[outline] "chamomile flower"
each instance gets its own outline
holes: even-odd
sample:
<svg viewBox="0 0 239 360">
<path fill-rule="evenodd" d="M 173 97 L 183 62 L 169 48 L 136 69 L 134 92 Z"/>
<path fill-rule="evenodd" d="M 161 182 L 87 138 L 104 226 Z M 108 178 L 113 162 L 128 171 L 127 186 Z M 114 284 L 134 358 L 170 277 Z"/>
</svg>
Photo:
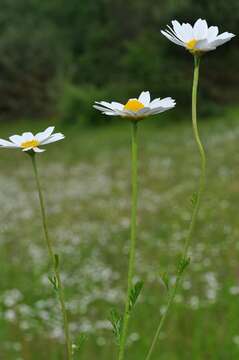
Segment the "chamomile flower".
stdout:
<svg viewBox="0 0 239 360">
<path fill-rule="evenodd" d="M 119 116 L 132 119 L 133 120 L 137 120 L 142 119 L 148 116 L 158 114 L 172 108 L 176 105 L 175 101 L 170 97 L 165 98 L 163 99 L 157 98 L 151 101 L 150 91 L 143 91 L 138 98 L 132 98 L 128 100 L 125 104 L 123 104 L 116 102 L 107 102 L 105 101 L 95 102 L 94 108 L 100 110 L 104 115 Z"/>
<path fill-rule="evenodd" d="M 165 36 L 171 41 L 176 44 L 186 48 L 189 51 L 194 54 L 198 54 L 214 50 L 219 46 L 231 40 L 235 35 L 226 31 L 218 36 L 219 30 L 217 26 L 210 26 L 209 28 L 206 20 L 198 19 L 193 26 L 187 23 L 180 24 L 177 20 L 172 21 L 172 28 L 168 25 L 166 30 L 160 32 Z"/>
<path fill-rule="evenodd" d="M 64 135 L 61 133 L 57 133 L 53 134 L 54 129 L 53 125 L 42 132 L 38 133 L 34 135 L 30 132 L 26 132 L 21 135 L 13 135 L 9 137 L 10 141 L 2 139 L 0 139 L 0 147 L 3 148 L 18 148 L 22 149 L 23 152 L 31 150 L 37 153 L 39 153 L 45 151 L 44 149 L 40 149 L 39 146 L 46 145 L 50 143 L 58 141 L 64 139 Z"/>
</svg>

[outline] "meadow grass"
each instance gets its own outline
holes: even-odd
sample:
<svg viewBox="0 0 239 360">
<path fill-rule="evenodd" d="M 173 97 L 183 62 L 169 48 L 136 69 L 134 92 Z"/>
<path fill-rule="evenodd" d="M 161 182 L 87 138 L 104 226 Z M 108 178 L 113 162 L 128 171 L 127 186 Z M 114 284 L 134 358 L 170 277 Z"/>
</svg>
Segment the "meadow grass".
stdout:
<svg viewBox="0 0 239 360">
<path fill-rule="evenodd" d="M 70 326 L 74 338 L 82 332 L 87 333 L 88 338 L 76 360 L 117 359 L 117 350 L 108 317 L 111 307 L 122 311 L 126 285 L 129 236 L 130 192 L 130 124 L 121 119 L 113 125 L 85 129 L 76 127 L 63 129 L 67 139 L 47 148 L 46 153 L 39 155 L 38 164 L 46 201 L 50 234 L 61 259 L 63 280 L 70 317 Z M 184 275 L 183 282 L 152 359 L 157 360 L 226 360 L 239 358 L 239 283 L 238 279 L 239 229 L 239 159 L 237 154 L 239 133 L 238 112 L 234 111 L 216 119 L 205 119 L 199 123 L 208 158 L 207 186 L 190 252 L 191 262 Z M 167 123 L 168 114 L 155 119 L 147 120 L 139 126 L 139 225 L 135 280 L 144 280 L 144 287 L 132 317 L 126 358 L 130 360 L 144 360 L 159 319 L 165 308 L 166 292 L 160 280 L 160 273 L 167 270 L 173 283 L 178 261 L 188 227 L 191 211 L 190 199 L 196 188 L 199 170 L 199 158 L 192 134 L 190 121 Z M 27 156 L 16 150 L 1 150 L 0 161 L 0 259 L 1 269 L 0 292 L 0 360 L 20 360 L 64 359 L 63 332 L 58 304 L 48 280 L 50 268 L 43 239 L 38 201 L 30 162 Z M 1 125 L 1 137 L 26 130 L 41 131 L 48 122 L 20 122 Z M 61 126 L 57 123 L 57 130 L 62 131 Z"/>
</svg>

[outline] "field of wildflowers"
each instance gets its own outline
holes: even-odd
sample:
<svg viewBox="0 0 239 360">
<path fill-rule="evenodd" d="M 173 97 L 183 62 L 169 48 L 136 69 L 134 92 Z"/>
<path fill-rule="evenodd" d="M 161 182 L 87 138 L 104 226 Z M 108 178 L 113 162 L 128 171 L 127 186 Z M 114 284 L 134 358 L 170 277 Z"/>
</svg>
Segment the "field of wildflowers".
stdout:
<svg viewBox="0 0 239 360">
<path fill-rule="evenodd" d="M 232 218 L 227 223 L 226 218 L 232 210 L 232 202 L 226 195 L 236 196 L 228 181 L 233 181 L 233 170 L 238 167 L 223 159 L 224 172 L 220 173 L 215 165 L 217 157 L 212 157 L 214 163 L 208 165 L 207 153 L 220 154 L 219 149 L 230 149 L 225 139 L 231 144 L 237 137 L 236 112 L 227 110 L 215 122 L 218 128 L 210 127 L 211 119 L 204 120 L 205 141 L 201 140 L 201 125 L 198 121 L 198 91 L 201 58 L 233 39 L 235 34 L 227 31 L 220 33 L 218 26 L 209 26 L 205 19 L 198 18 L 192 25 L 174 20 L 161 33 L 171 42 L 182 47 L 194 59 L 191 102 L 191 127 L 185 119 L 178 124 L 161 126 L 145 126 L 143 136 L 139 132 L 145 119 L 152 116 L 159 121 L 158 115 L 173 109 L 177 102 L 169 96 L 152 98 L 150 91 L 142 91 L 139 96 L 129 98 L 122 103 L 118 101 L 95 100 L 91 106 L 103 115 L 121 119 L 121 128 L 116 124 L 100 129 L 87 129 L 82 126 L 66 127 L 68 141 L 63 152 L 57 149 L 52 153 L 58 160 L 48 159 L 39 172 L 40 154 L 45 152 L 45 146 L 65 139 L 65 134 L 56 131 L 52 124 L 41 131 L 15 131 L 27 125 L 27 121 L 2 125 L 2 133 L 15 126 L 13 134 L 0 139 L 1 150 L 14 150 L 31 160 L 32 171 L 15 155 L 6 158 L 3 165 L 2 208 L 2 239 L 3 287 L 0 298 L 0 320 L 3 324 L 1 357 L 21 360 L 49 358 L 71 360 L 86 358 L 92 360 L 100 356 L 105 359 L 133 360 L 210 358 L 237 358 L 238 334 L 231 318 L 236 314 L 227 309 L 234 303 L 229 298 L 239 294 L 237 281 L 227 279 L 225 270 L 231 266 L 235 276 L 238 261 L 220 263 L 217 259 L 225 259 L 227 239 L 235 257 L 238 246 L 231 240 L 237 232 L 233 226 Z M 174 303 L 178 306 L 177 318 L 164 330 L 166 321 L 171 314 Z M 203 211 L 199 212 L 205 191 L 207 197 Z M 130 123 L 130 136 L 124 137 Z M 231 340 L 227 345 L 227 337 L 232 331 Z M 39 241 L 44 238 L 45 250 Z M 214 270 L 216 264 L 224 271 Z M 215 309 L 219 322 L 213 318 Z M 121 280 L 127 277 L 127 287 Z M 207 176 L 211 180 L 212 190 L 207 180 Z M 195 163 L 195 153 L 200 156 Z M 191 273 L 185 272 L 190 265 Z M 54 121 L 63 127 L 63 122 Z M 214 336 L 207 341 L 212 331 Z M 225 118 L 228 122 L 225 130 Z"/>
<path fill-rule="evenodd" d="M 130 123 L 115 120 L 114 125 L 91 129 L 70 128 L 63 130 L 66 140 L 47 147 L 47 153 L 38 157 L 38 165 L 45 197 L 50 235 L 63 268 L 61 272 L 69 316 L 70 329 L 75 344 L 78 336 L 83 344 L 77 358 L 86 360 L 117 358 L 117 348 L 109 319 L 111 308 L 124 309 L 129 245 L 130 183 Z M 239 355 L 239 330 L 238 326 L 239 308 L 238 257 L 239 247 L 238 206 L 239 200 L 238 181 L 239 169 L 238 158 L 235 154 L 239 137 L 238 111 L 234 110 L 214 119 L 204 119 L 200 123 L 201 134 L 208 155 L 207 185 L 190 250 L 191 264 L 182 281 L 182 288 L 175 297 L 175 303 L 162 331 L 152 359 L 172 360 L 211 359 L 237 359 Z M 138 237 L 136 255 L 134 281 L 143 280 L 144 285 L 130 322 L 127 355 L 128 359 L 137 360 L 145 358 L 157 326 L 160 314 L 164 313 L 167 300 L 166 290 L 161 280 L 162 273 L 168 272 L 170 286 L 174 283 L 178 263 L 192 210 L 191 198 L 199 173 L 198 155 L 189 120 L 168 124 L 168 118 L 173 115 L 166 113 L 149 122 L 142 122 L 139 137 L 139 188 Z M 6 149 L 1 151 L 0 197 L 1 205 L 0 257 L 1 269 L 0 294 L 0 358 L 10 360 L 41 360 L 47 358 L 55 360 L 64 358 L 64 336 L 59 305 L 48 278 L 50 269 L 47 251 L 43 243 L 39 206 L 31 164 L 26 155 Z M 1 125 L 2 137 L 28 130 L 41 131 L 48 123 L 17 122 Z M 81 335 L 86 337 L 83 343 Z"/>
</svg>

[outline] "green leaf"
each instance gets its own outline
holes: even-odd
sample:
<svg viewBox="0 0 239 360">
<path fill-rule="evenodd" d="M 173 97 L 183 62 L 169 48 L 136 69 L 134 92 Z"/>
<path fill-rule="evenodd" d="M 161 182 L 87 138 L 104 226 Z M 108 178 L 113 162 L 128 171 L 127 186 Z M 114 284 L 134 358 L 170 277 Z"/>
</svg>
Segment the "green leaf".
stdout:
<svg viewBox="0 0 239 360">
<path fill-rule="evenodd" d="M 51 276 L 48 277 L 48 278 L 53 287 L 55 291 L 58 291 L 59 287 L 58 281 L 55 275 Z"/>
<path fill-rule="evenodd" d="M 110 313 L 110 317 L 109 320 L 111 323 L 113 328 L 113 332 L 115 336 L 116 340 L 116 342 L 119 346 L 120 340 L 123 324 L 123 317 L 122 315 L 118 313 L 116 309 L 111 309 Z"/>
<path fill-rule="evenodd" d="M 186 268 L 190 263 L 190 257 L 185 257 L 181 259 L 179 263 L 178 272 L 180 275 L 184 272 Z"/>
<path fill-rule="evenodd" d="M 168 292 L 169 288 L 169 277 L 168 272 L 164 271 L 166 272 L 164 272 L 160 275 L 161 279 L 167 290 Z"/>
<path fill-rule="evenodd" d="M 73 354 L 80 352 L 80 351 L 84 345 L 87 340 L 88 337 L 87 336 L 85 333 L 83 333 L 79 335 L 75 344 L 72 344 L 72 348 Z"/>
<path fill-rule="evenodd" d="M 86 334 L 83 333 L 79 335 L 77 340 L 77 344 L 79 349 L 83 346 L 87 339 L 88 338 Z"/>
<path fill-rule="evenodd" d="M 138 281 L 131 290 L 130 297 L 130 302 L 129 311 L 133 311 L 132 310 L 135 305 L 138 298 L 143 287 L 143 281 Z"/>
<path fill-rule="evenodd" d="M 195 191 L 192 195 L 191 199 L 191 203 L 194 207 L 196 205 L 198 198 L 198 193 L 196 192 Z"/>
</svg>

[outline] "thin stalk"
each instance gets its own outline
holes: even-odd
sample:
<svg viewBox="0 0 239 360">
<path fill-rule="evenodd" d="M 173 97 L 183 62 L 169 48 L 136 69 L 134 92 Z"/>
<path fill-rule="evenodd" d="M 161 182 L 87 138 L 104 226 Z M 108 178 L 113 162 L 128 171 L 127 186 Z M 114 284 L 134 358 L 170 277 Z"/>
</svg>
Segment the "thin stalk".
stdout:
<svg viewBox="0 0 239 360">
<path fill-rule="evenodd" d="M 66 308 L 65 304 L 63 288 L 59 271 L 58 256 L 54 254 L 53 247 L 52 243 L 49 236 L 48 231 L 44 201 L 40 182 L 38 172 L 36 161 L 36 157 L 34 153 L 30 153 L 35 177 L 38 193 L 42 218 L 42 222 L 43 230 L 46 242 L 49 255 L 52 263 L 52 267 L 54 272 L 56 281 L 55 285 L 59 298 L 60 305 L 63 319 L 64 330 L 66 343 L 67 359 L 70 360 L 72 359 L 72 345 L 70 337 L 68 321 Z"/>
<path fill-rule="evenodd" d="M 192 122 L 193 132 L 197 146 L 199 151 L 201 163 L 201 170 L 199 182 L 198 191 L 193 202 L 193 210 L 189 227 L 188 235 L 187 235 L 178 269 L 175 283 L 169 294 L 165 312 L 161 318 L 150 348 L 146 358 L 146 360 L 150 359 L 157 342 L 166 318 L 173 302 L 179 286 L 183 273 L 185 269 L 188 264 L 188 251 L 192 238 L 195 227 L 200 205 L 201 201 L 201 197 L 205 187 L 206 169 L 206 157 L 205 153 L 199 134 L 197 122 L 197 101 L 198 85 L 199 73 L 200 57 L 195 55 L 194 58 L 194 73 L 192 91 Z"/>
<path fill-rule="evenodd" d="M 123 360 L 125 356 L 125 349 L 127 337 L 128 327 L 130 315 L 130 297 L 132 286 L 132 282 L 135 264 L 135 253 L 136 241 L 137 219 L 137 207 L 138 189 L 137 170 L 138 166 L 137 164 L 138 142 L 137 135 L 138 125 L 137 121 L 132 121 L 132 125 L 131 156 L 131 180 L 132 184 L 131 205 L 131 232 L 129 260 L 128 273 L 127 295 L 126 297 L 122 331 L 120 342 L 119 355 L 118 359 Z"/>
</svg>

